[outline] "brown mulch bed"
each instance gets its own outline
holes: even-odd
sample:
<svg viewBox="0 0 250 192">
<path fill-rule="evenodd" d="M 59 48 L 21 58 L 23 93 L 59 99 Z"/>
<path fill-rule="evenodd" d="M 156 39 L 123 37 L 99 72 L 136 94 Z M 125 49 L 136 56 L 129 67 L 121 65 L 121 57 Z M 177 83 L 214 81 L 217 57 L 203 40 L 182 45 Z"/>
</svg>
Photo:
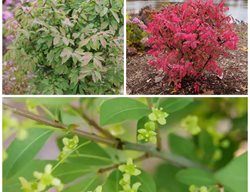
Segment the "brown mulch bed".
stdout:
<svg viewBox="0 0 250 192">
<path fill-rule="evenodd" d="M 222 80 L 213 74 L 206 74 L 207 81 L 199 81 L 202 85 L 200 94 L 211 95 L 246 95 L 248 90 L 247 84 L 248 80 L 247 64 L 248 62 L 247 57 L 248 53 L 247 48 L 247 32 L 248 24 L 244 23 L 240 23 L 236 25 L 236 30 L 239 36 L 238 49 L 230 52 L 228 58 L 222 58 L 219 63 L 220 67 L 224 69 L 224 74 Z M 127 78 L 126 82 L 127 86 L 127 94 L 160 95 L 181 94 L 185 95 L 194 94 L 193 86 L 190 81 L 183 81 L 182 85 L 182 89 L 175 91 L 173 84 L 166 83 L 165 79 L 167 78 L 163 73 L 155 70 L 155 68 L 147 64 L 150 59 L 146 52 L 138 52 L 132 56 L 128 55 L 127 58 Z"/>
</svg>

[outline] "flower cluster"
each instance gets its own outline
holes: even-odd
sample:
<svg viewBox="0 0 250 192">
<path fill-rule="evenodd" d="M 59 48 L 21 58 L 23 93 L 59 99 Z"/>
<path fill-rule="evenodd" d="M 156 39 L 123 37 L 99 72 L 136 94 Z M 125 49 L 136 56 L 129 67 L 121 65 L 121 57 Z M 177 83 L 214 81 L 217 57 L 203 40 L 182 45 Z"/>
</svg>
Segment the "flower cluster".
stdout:
<svg viewBox="0 0 250 192">
<path fill-rule="evenodd" d="M 49 164 L 45 166 L 44 173 L 39 172 L 35 171 L 33 174 L 36 180 L 37 181 L 32 182 L 28 182 L 25 178 L 21 177 L 19 178 L 22 188 L 23 191 L 26 192 L 39 192 L 46 191 L 49 189 L 47 188 L 55 187 L 57 191 L 62 191 L 63 189 L 63 185 L 60 180 L 52 175 L 52 166 L 53 165 Z"/>
<path fill-rule="evenodd" d="M 79 140 L 78 136 L 75 135 L 74 137 L 70 139 L 71 138 L 63 138 L 63 141 L 62 139 L 64 146 L 60 154 L 59 155 L 59 160 L 63 160 L 77 148 L 79 141 Z"/>
<path fill-rule="evenodd" d="M 183 128 L 184 128 L 193 135 L 197 135 L 201 130 L 201 129 L 198 125 L 198 117 L 196 116 L 192 116 L 190 115 L 188 116 L 182 120 L 181 124 Z"/>
<path fill-rule="evenodd" d="M 220 76 L 222 75 L 222 70 L 218 65 L 218 60 L 219 58 L 227 55 L 227 50 L 232 50 L 236 49 L 238 38 L 237 34 L 233 31 L 234 26 L 232 17 L 225 14 L 228 8 L 224 6 L 224 1 L 216 5 L 212 0 L 205 1 L 201 0 L 196 0 L 192 1 L 185 1 L 184 3 L 167 6 L 158 13 L 154 15 L 152 22 L 148 24 L 147 31 L 150 35 L 148 42 L 152 49 L 148 52 L 154 59 L 149 63 L 158 69 L 162 69 L 166 73 L 169 78 L 169 82 L 174 82 L 177 89 L 181 87 L 181 83 L 184 77 L 190 77 L 193 79 L 199 79 L 204 75 L 204 71 L 212 72 Z M 197 92 L 197 83 L 195 86 Z"/>
<path fill-rule="evenodd" d="M 169 115 L 165 112 L 164 112 L 162 108 L 158 109 L 159 108 L 152 108 L 152 113 L 151 113 L 148 115 L 149 121 L 145 123 L 143 128 L 139 129 L 138 130 L 138 134 L 137 139 L 140 141 L 147 142 L 156 143 L 156 134 L 157 136 L 156 129 L 157 123 L 161 125 L 165 125 L 166 123 L 166 119 L 168 116 Z"/>
<path fill-rule="evenodd" d="M 155 132 L 156 126 L 154 122 L 150 121 L 144 124 L 144 128 L 138 130 L 138 135 L 137 137 L 139 141 L 149 142 L 154 143 L 156 143 L 156 137 L 157 133 Z"/>
<path fill-rule="evenodd" d="M 151 121 L 156 121 L 161 125 L 165 125 L 166 123 L 166 117 L 168 117 L 168 114 L 166 112 L 162 111 L 163 109 L 164 108 L 157 109 L 159 108 L 152 108 L 152 113 L 148 116 Z"/>
<path fill-rule="evenodd" d="M 136 165 L 133 164 L 133 160 L 132 159 L 128 159 L 127 162 L 127 164 L 121 165 L 120 164 L 119 169 L 123 174 L 122 178 L 119 183 L 122 188 L 122 191 L 120 192 L 137 192 L 139 188 L 141 185 L 141 183 L 137 182 L 133 184 L 131 184 L 131 176 L 137 176 L 141 174 L 141 171 L 138 169 L 137 169 Z"/>
</svg>

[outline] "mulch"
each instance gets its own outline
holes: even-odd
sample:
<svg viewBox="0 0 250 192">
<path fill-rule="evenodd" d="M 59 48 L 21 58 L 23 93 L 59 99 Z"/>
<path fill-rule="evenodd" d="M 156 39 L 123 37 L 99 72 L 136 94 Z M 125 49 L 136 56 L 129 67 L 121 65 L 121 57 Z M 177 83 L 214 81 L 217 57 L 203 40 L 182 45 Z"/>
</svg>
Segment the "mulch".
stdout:
<svg viewBox="0 0 250 192">
<path fill-rule="evenodd" d="M 221 58 L 219 62 L 219 66 L 224 70 L 223 74 L 223 78 L 220 78 L 215 75 L 210 73 L 205 75 L 206 80 L 198 80 L 202 86 L 199 94 L 210 95 L 246 95 L 248 91 L 248 71 L 247 73 L 248 66 L 248 62 L 247 57 L 248 53 L 247 46 L 247 34 L 248 24 L 241 22 L 236 25 L 236 31 L 239 37 L 238 47 L 237 50 L 231 51 L 229 52 L 229 56 L 226 58 Z M 134 95 L 186 95 L 195 94 L 193 87 L 193 83 L 189 79 L 185 79 L 182 83 L 182 88 L 178 90 L 174 88 L 173 84 L 165 82 L 167 78 L 164 73 L 160 71 L 156 71 L 156 69 L 148 64 L 151 58 L 146 51 L 142 52 L 135 52 L 131 55 L 127 55 L 127 70 L 126 74 L 127 78 L 126 85 L 127 83 L 127 94 Z"/>
</svg>

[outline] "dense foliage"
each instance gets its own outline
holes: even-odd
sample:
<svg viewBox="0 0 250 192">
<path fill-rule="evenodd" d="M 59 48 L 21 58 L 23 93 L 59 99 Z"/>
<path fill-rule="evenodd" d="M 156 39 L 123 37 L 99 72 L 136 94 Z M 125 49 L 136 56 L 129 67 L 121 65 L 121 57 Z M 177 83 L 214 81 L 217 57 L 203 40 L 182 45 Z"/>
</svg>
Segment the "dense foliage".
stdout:
<svg viewBox="0 0 250 192">
<path fill-rule="evenodd" d="M 15 37 L 12 43 L 9 47 L 5 59 L 10 60 L 16 63 L 16 67 L 25 74 L 30 71 L 32 71 L 33 78 L 30 91 L 36 94 L 108 94 L 119 93 L 123 82 L 123 63 L 122 59 L 123 29 L 123 0 L 90 0 L 86 1 L 80 0 L 75 1 L 55 0 L 48 0 L 46 1 L 38 0 L 33 2 L 25 1 L 16 9 L 14 20 L 13 19 L 5 24 L 6 30 Z"/>
<path fill-rule="evenodd" d="M 143 42 L 143 38 L 144 40 L 147 36 L 147 34 L 145 30 L 146 29 L 146 25 L 140 20 L 137 18 L 136 17 L 132 19 L 129 17 L 127 17 L 126 26 L 126 37 L 127 47 L 132 47 L 137 49 L 138 50 L 144 50 L 145 46 Z"/>
<path fill-rule="evenodd" d="M 54 191 L 77 192 L 83 191 L 88 192 L 206 192 L 247 192 L 247 98 L 241 98 L 200 98 L 195 99 L 189 98 L 121 98 L 99 99 L 89 98 L 76 99 L 64 98 L 40 98 L 36 99 L 9 99 L 4 101 L 3 128 L 4 144 L 3 177 L 3 192 L 21 191 L 30 192 Z M 20 115 L 29 120 L 19 118 L 15 115 Z M 155 157 L 162 161 L 154 161 Z"/>
<path fill-rule="evenodd" d="M 227 51 L 236 49 L 236 47 L 238 40 L 237 34 L 233 31 L 233 18 L 224 13 L 229 9 L 224 6 L 224 1 L 222 0 L 219 4 L 215 4 L 212 0 L 205 1 L 201 0 L 187 0 L 182 4 L 178 4 L 167 6 L 158 13 L 154 15 L 152 22 L 148 24 L 147 32 L 151 34 L 148 42 L 152 48 L 148 53 L 155 58 L 149 63 L 158 69 L 162 69 L 167 75 L 170 82 L 174 82 L 176 88 L 181 88 L 182 81 L 186 76 L 196 80 L 204 76 L 205 71 L 214 73 L 221 77 L 223 72 L 218 63 L 218 59 L 227 55 Z M 198 90 L 196 86 L 194 90 Z"/>
</svg>

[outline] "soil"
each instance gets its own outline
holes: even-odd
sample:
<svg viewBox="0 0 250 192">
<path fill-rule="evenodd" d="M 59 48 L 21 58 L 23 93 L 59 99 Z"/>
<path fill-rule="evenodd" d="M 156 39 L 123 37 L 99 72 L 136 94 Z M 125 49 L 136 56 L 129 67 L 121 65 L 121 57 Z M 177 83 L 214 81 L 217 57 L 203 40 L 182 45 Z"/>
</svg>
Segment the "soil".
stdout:
<svg viewBox="0 0 250 192">
<path fill-rule="evenodd" d="M 238 47 L 237 50 L 230 51 L 228 57 L 220 59 L 219 66 L 224 70 L 223 77 L 218 77 L 214 74 L 209 73 L 205 75 L 206 80 L 200 80 L 201 89 L 199 94 L 210 95 L 246 95 L 248 91 L 248 78 L 247 65 L 248 61 L 247 38 L 247 34 L 248 24 L 241 22 L 236 25 L 236 31 L 239 37 Z M 182 83 L 182 88 L 178 90 L 175 89 L 173 85 L 166 82 L 167 77 L 164 73 L 160 71 L 156 71 L 156 69 L 148 64 L 151 58 L 147 55 L 146 51 L 142 52 L 137 52 L 133 50 L 132 52 L 128 51 L 130 54 L 127 55 L 127 94 L 140 95 L 170 95 L 175 94 L 184 95 L 195 94 L 193 87 L 193 83 L 189 79 L 185 79 Z"/>
</svg>

